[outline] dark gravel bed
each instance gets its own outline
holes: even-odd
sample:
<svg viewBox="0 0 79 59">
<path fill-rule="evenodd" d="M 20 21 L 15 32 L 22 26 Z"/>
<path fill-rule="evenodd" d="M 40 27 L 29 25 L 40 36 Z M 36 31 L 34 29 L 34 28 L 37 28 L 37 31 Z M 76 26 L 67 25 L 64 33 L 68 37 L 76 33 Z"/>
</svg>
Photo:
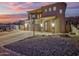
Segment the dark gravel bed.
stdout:
<svg viewBox="0 0 79 59">
<path fill-rule="evenodd" d="M 36 37 L 31 37 L 23 39 L 24 40 L 17 41 L 17 42 L 6 45 L 4 47 L 16 52 L 22 54 L 22 55 L 31 56 L 75 56 L 79 55 L 79 40 L 78 39 L 74 39 L 69 37 L 65 37 L 51 36 L 34 36 Z"/>
<path fill-rule="evenodd" d="M 10 50 L 6 49 L 2 47 L 0 47 L 0 56 L 21 56 L 21 54 L 19 54 Z"/>
</svg>

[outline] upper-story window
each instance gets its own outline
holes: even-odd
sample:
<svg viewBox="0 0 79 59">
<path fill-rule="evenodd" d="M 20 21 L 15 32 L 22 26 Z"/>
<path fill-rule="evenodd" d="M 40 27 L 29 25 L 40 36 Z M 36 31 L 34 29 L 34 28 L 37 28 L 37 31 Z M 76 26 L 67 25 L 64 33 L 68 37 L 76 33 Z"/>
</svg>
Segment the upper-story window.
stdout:
<svg viewBox="0 0 79 59">
<path fill-rule="evenodd" d="M 49 12 L 53 11 L 51 10 L 53 9 L 49 8 Z"/>
<path fill-rule="evenodd" d="M 47 12 L 47 9 L 45 9 L 45 12 Z"/>
<path fill-rule="evenodd" d="M 62 14 L 63 10 L 61 9 L 60 8 L 59 13 Z"/>
<path fill-rule="evenodd" d="M 32 18 L 35 18 L 35 15 L 32 15 Z"/>
<path fill-rule="evenodd" d="M 53 7 L 53 11 L 56 11 L 56 7 Z"/>
</svg>

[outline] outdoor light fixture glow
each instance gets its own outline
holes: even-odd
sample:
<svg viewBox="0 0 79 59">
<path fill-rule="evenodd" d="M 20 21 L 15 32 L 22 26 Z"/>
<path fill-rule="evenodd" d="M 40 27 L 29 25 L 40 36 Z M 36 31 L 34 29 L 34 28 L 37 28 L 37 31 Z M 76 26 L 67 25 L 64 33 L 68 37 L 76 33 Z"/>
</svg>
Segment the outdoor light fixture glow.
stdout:
<svg viewBox="0 0 79 59">
<path fill-rule="evenodd" d="M 50 25 L 53 27 L 56 25 L 53 23 Z"/>
<path fill-rule="evenodd" d="M 43 27 L 43 24 L 40 24 L 41 27 Z"/>
<path fill-rule="evenodd" d="M 27 23 L 25 23 L 25 27 L 27 27 Z"/>
</svg>

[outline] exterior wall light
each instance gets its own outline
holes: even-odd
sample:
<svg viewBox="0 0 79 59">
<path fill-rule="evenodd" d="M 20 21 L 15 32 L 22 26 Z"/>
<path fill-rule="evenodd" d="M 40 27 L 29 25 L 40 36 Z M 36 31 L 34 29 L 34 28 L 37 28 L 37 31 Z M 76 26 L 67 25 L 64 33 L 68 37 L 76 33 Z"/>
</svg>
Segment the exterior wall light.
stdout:
<svg viewBox="0 0 79 59">
<path fill-rule="evenodd" d="M 40 24 L 41 27 L 43 27 L 43 24 Z"/>
<path fill-rule="evenodd" d="M 54 27 L 55 27 L 55 23 L 52 23 L 51 26 Z"/>
<path fill-rule="evenodd" d="M 27 23 L 25 23 L 25 27 L 27 27 Z"/>
</svg>

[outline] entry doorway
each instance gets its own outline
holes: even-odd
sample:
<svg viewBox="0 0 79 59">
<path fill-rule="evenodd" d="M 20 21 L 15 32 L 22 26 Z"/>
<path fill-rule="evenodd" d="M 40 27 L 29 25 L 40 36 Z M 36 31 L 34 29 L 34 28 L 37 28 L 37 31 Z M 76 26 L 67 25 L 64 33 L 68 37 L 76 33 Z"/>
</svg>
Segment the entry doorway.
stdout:
<svg viewBox="0 0 79 59">
<path fill-rule="evenodd" d="M 45 21 L 44 24 L 44 31 L 46 32 L 50 32 L 55 33 L 55 27 L 56 23 L 55 25 L 55 20 L 51 21 L 53 20 L 48 20 L 50 21 Z"/>
<path fill-rule="evenodd" d="M 49 32 L 50 32 L 50 22 L 49 21 L 45 21 L 44 24 L 44 31 Z"/>
</svg>

